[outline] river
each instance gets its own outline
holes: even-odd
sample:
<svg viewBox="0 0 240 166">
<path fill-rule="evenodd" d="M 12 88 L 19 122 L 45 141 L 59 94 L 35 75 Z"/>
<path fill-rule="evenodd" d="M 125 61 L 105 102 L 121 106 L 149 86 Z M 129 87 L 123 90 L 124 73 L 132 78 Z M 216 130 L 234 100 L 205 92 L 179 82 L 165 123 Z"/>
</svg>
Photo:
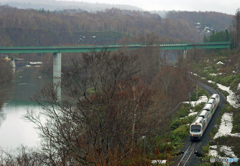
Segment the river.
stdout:
<svg viewBox="0 0 240 166">
<path fill-rule="evenodd" d="M 37 113 L 41 109 L 36 103 L 32 102 L 29 98 L 33 96 L 38 91 L 47 83 L 52 83 L 52 77 L 37 72 L 37 68 L 23 68 L 15 72 L 13 80 L 9 84 L 5 89 L 5 93 L 7 93 L 7 97 L 5 98 L 5 102 L 2 108 L 0 108 L 0 147 L 4 149 L 11 150 L 15 149 L 21 145 L 24 145 L 30 147 L 35 147 L 40 143 L 40 139 L 36 130 L 34 124 L 24 119 L 23 117 L 29 109 L 30 109 Z"/>
</svg>

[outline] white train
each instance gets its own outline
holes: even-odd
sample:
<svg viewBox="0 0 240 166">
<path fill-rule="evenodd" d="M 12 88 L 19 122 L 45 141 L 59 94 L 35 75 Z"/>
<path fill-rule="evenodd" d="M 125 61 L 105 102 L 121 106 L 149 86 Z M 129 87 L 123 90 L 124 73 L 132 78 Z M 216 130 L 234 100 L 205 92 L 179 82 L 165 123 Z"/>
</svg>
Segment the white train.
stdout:
<svg viewBox="0 0 240 166">
<path fill-rule="evenodd" d="M 190 126 L 190 136 L 191 140 L 201 140 L 201 139 L 203 135 L 217 108 L 220 100 L 220 96 L 217 94 L 213 94 L 206 103 L 204 107 L 203 107 L 201 111 L 198 115 L 194 120 Z"/>
</svg>

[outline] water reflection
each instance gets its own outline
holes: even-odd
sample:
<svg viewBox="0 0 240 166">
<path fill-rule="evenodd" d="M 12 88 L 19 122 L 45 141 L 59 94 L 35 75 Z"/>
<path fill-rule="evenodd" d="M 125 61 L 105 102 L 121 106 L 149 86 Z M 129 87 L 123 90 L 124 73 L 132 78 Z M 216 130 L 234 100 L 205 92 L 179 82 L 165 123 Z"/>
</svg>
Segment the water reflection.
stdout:
<svg viewBox="0 0 240 166">
<path fill-rule="evenodd" d="M 39 74 L 36 69 L 32 68 L 22 69 L 23 70 L 16 71 L 13 81 L 4 88 L 5 89 L 4 93 L 6 94 L 4 98 L 5 103 L 0 111 L 0 147 L 10 149 L 15 148 L 21 145 L 21 144 L 26 145 L 31 147 L 36 146 L 39 141 L 38 135 L 32 123 L 25 120 L 23 118 L 29 108 L 35 112 L 39 112 L 41 108 L 33 102 L 29 100 L 36 92 L 42 88 L 44 84 L 52 82 L 52 77 L 45 75 Z"/>
<path fill-rule="evenodd" d="M 6 106 L 6 103 L 5 102 L 10 100 L 11 99 L 11 95 L 10 95 L 14 88 L 15 87 L 9 88 L 11 87 L 10 84 L 2 84 L 4 85 L 0 85 L 0 127 L 2 123 L 6 118 L 6 116 L 3 112 L 2 108 Z"/>
<path fill-rule="evenodd" d="M 50 76 L 39 74 L 35 68 L 26 68 L 16 73 L 15 77 L 15 81 L 14 83 L 16 88 L 14 91 L 13 97 L 12 101 L 30 101 L 29 97 L 31 97 L 38 91 L 42 88 L 44 84 L 51 82 L 52 82 L 52 78 Z"/>
<path fill-rule="evenodd" d="M 3 110 L 0 110 L 0 127 L 2 123 L 6 118 L 6 115 L 1 111 Z"/>
<path fill-rule="evenodd" d="M 32 106 L 28 105 L 28 106 L 23 103 L 22 104 L 18 103 L 17 105 L 11 104 L 6 104 L 3 108 L 2 113 L 4 118 L 5 118 L 0 128 L 0 146 L 8 149 L 15 148 L 22 144 L 25 145 L 32 147 L 37 145 L 37 143 L 39 140 L 38 135 L 35 129 L 33 124 L 24 120 L 23 117 L 26 113 L 26 109 L 31 109 L 37 112 L 40 110 L 40 107 L 32 105 Z"/>
</svg>

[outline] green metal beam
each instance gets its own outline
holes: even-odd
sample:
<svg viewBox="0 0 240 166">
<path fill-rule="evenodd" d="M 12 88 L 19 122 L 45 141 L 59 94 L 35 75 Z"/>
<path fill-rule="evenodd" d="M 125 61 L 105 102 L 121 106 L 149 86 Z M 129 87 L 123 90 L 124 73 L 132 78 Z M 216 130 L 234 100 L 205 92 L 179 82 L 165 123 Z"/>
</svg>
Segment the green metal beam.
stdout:
<svg viewBox="0 0 240 166">
<path fill-rule="evenodd" d="M 226 48 L 230 48 L 231 42 L 208 42 L 206 43 L 171 43 L 161 44 L 147 45 L 141 44 L 121 45 L 113 45 L 93 46 L 66 46 L 46 47 L 0 47 L 0 53 L 53 53 L 74 52 L 90 52 L 94 50 L 99 51 L 107 47 L 109 51 L 112 51 L 117 50 L 123 48 L 131 49 L 146 48 L 159 48 L 162 50 L 178 50 L 195 49 L 193 48 L 200 49 L 209 49 Z"/>
</svg>

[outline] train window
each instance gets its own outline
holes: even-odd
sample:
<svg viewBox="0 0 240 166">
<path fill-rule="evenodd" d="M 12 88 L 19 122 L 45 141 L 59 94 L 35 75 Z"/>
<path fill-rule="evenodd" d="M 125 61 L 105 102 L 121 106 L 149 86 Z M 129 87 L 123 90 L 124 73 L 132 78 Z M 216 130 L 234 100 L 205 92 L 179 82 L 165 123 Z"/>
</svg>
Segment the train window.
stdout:
<svg viewBox="0 0 240 166">
<path fill-rule="evenodd" d="M 200 132 L 201 130 L 201 126 L 199 125 L 192 125 L 191 128 L 191 132 Z"/>
</svg>

